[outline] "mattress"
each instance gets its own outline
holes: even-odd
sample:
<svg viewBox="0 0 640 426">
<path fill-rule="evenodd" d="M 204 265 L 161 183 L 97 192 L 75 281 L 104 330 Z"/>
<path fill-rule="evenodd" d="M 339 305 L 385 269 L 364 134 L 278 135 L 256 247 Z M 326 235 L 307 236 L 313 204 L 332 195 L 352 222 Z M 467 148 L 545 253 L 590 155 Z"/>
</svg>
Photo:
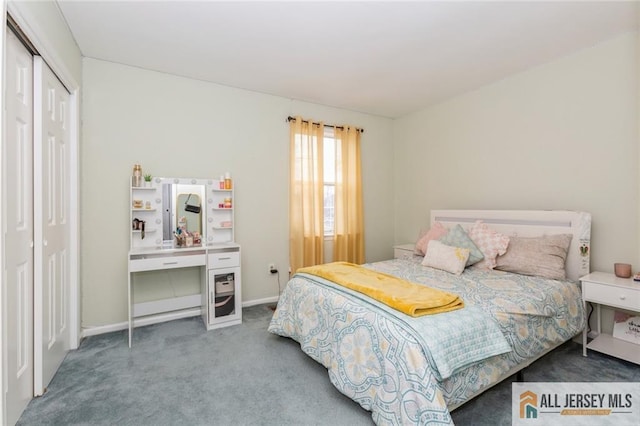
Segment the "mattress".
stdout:
<svg viewBox="0 0 640 426">
<path fill-rule="evenodd" d="M 397 259 L 367 264 L 365 267 L 459 295 L 465 303 L 465 309 L 413 319 L 378 302 L 317 277 L 296 273 L 283 291 L 269 327 L 269 332 L 296 340 L 304 352 L 327 368 L 330 380 L 336 388 L 371 412 L 375 424 L 424 424 L 431 421 L 443 424 L 451 424 L 449 408 L 460 405 L 479 392 L 501 380 L 507 372 L 534 359 L 580 332 L 586 323 L 579 285 L 571 281 L 551 280 L 497 271 L 490 271 L 468 268 L 459 276 L 422 266 L 417 259 Z"/>
</svg>

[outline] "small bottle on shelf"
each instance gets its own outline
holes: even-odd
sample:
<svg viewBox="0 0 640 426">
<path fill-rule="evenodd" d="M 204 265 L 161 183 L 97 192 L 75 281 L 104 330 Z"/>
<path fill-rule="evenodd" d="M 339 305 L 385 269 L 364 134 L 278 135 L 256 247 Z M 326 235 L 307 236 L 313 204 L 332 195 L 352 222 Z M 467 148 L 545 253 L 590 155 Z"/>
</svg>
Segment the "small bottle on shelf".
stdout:
<svg viewBox="0 0 640 426">
<path fill-rule="evenodd" d="M 142 185 L 142 172 L 141 165 L 139 164 L 135 164 L 133 168 L 132 185 L 132 187 L 141 187 Z"/>
<path fill-rule="evenodd" d="M 224 179 L 224 189 L 230 190 L 231 188 L 232 190 L 232 182 L 231 177 L 229 172 L 226 172 Z"/>
</svg>

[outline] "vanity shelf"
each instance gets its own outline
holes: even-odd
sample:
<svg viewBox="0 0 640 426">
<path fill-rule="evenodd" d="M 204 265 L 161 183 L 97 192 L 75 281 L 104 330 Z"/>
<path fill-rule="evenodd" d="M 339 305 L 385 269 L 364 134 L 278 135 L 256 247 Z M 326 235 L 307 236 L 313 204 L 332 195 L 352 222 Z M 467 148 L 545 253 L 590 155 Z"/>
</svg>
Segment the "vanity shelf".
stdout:
<svg viewBox="0 0 640 426">
<path fill-rule="evenodd" d="M 150 247 L 157 248 L 162 246 L 162 237 L 158 235 L 157 229 L 162 229 L 162 211 L 161 213 L 162 200 L 161 185 L 153 181 L 151 186 L 137 187 L 130 187 L 130 216 L 129 220 L 130 226 L 130 248 L 133 250 Z M 141 238 L 141 229 L 134 229 L 135 219 L 145 221 L 145 238 Z M 134 207 L 137 205 L 142 205 L 142 207 Z M 149 208 L 145 207 L 149 204 Z"/>
<path fill-rule="evenodd" d="M 214 184 L 207 193 L 207 202 L 210 207 L 207 219 L 207 243 L 227 243 L 235 241 L 233 226 L 220 226 L 221 223 L 230 223 L 234 224 L 234 209 L 235 205 L 234 194 L 234 189 L 220 189 L 219 186 L 220 181 L 214 181 Z"/>
</svg>

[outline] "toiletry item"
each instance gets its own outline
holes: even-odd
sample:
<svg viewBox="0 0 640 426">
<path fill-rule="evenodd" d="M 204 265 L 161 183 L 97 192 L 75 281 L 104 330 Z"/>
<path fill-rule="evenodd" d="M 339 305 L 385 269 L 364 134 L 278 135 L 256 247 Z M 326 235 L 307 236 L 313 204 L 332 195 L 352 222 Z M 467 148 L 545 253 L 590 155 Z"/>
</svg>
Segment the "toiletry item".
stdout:
<svg viewBox="0 0 640 426">
<path fill-rule="evenodd" d="M 144 239 L 145 237 L 145 221 L 142 221 L 142 219 L 139 223 L 139 228 L 141 232 L 140 235 L 141 239 Z"/>
<path fill-rule="evenodd" d="M 225 189 L 230 190 L 228 189 L 232 189 L 232 182 L 231 177 L 229 172 L 226 172 L 225 174 L 224 181 Z"/>
<path fill-rule="evenodd" d="M 186 216 L 180 216 L 178 220 L 178 227 L 181 228 L 186 228 L 187 224 L 187 220 Z"/>
<path fill-rule="evenodd" d="M 132 185 L 134 187 L 141 187 L 143 184 L 143 180 L 142 169 L 140 164 L 135 164 L 133 168 Z"/>
<path fill-rule="evenodd" d="M 225 189 L 225 179 L 223 175 L 221 175 L 219 179 L 219 189 Z"/>
<path fill-rule="evenodd" d="M 225 198 L 224 201 L 224 208 L 230 208 L 232 207 L 231 198 Z"/>
</svg>

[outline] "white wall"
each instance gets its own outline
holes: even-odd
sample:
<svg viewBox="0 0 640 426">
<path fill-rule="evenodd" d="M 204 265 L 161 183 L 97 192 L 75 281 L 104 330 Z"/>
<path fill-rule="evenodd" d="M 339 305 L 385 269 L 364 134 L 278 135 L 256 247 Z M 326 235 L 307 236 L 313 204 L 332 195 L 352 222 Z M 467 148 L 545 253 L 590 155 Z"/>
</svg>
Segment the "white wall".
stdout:
<svg viewBox="0 0 640 426">
<path fill-rule="evenodd" d="M 279 267 L 283 287 L 288 277 L 288 131 L 287 115 L 298 115 L 335 124 L 348 123 L 365 129 L 362 141 L 363 180 L 365 204 L 366 250 L 368 262 L 392 256 L 393 229 L 392 136 L 392 121 L 388 119 L 256 93 L 92 59 L 84 58 L 83 63 L 83 138 L 81 183 L 82 207 L 81 233 L 82 259 L 83 328 L 120 323 L 127 318 L 127 255 L 129 240 L 129 199 L 128 186 L 133 164 L 141 162 L 144 172 L 157 176 L 216 177 L 227 171 L 232 173 L 235 191 L 236 239 L 242 246 L 242 289 L 244 302 L 277 296 L 278 287 L 274 277 L 266 268 L 271 261 Z"/>
<path fill-rule="evenodd" d="M 358 113 L 271 96 L 90 59 L 83 60 L 84 88 L 82 170 L 82 249 L 83 327 L 119 323 L 126 320 L 126 255 L 128 247 L 128 181 L 133 163 L 141 162 L 145 171 L 155 175 L 214 177 L 225 171 L 232 171 L 236 192 L 236 238 L 243 246 L 243 300 L 250 301 L 273 297 L 277 291 L 276 279 L 265 271 L 268 263 L 277 263 L 284 286 L 288 261 L 287 183 L 288 167 L 288 115 L 299 115 L 332 123 L 350 123 L 364 128 L 363 155 L 367 262 L 391 257 L 391 244 L 414 241 L 420 228 L 426 226 L 431 208 L 571 209 L 589 211 L 593 214 L 592 269 L 610 271 L 614 261 L 630 262 L 640 270 L 638 243 L 640 203 L 638 177 L 638 70 L 638 35 L 630 34 L 599 44 L 557 61 L 527 71 L 395 121 Z"/>
<path fill-rule="evenodd" d="M 428 225 L 430 210 L 439 208 L 500 209 L 563 209 L 587 211 L 592 214 L 592 270 L 612 271 L 614 262 L 629 262 L 640 271 L 638 240 L 639 193 L 638 172 L 638 102 L 639 96 L 638 35 L 634 33 L 615 38 L 556 61 L 535 68 L 405 117 L 394 122 L 395 163 L 395 243 L 414 241 L 420 228 Z"/>
</svg>

